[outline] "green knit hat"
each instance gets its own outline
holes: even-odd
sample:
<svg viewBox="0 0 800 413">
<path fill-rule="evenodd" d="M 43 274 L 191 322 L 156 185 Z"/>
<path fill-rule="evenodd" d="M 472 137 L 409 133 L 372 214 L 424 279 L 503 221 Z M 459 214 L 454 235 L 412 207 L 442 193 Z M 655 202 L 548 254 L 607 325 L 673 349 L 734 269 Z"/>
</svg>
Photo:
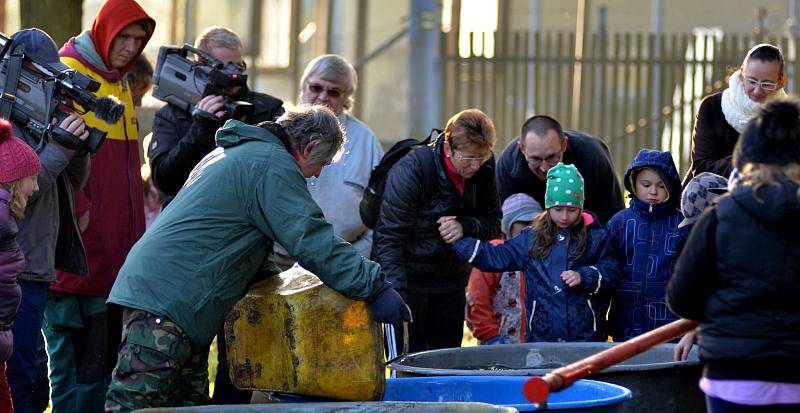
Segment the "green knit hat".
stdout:
<svg viewBox="0 0 800 413">
<path fill-rule="evenodd" d="M 560 162 L 548 171 L 547 176 L 545 199 L 545 209 L 557 206 L 570 206 L 583 207 L 584 199 L 584 179 L 580 173 L 574 165 L 565 165 Z"/>
</svg>

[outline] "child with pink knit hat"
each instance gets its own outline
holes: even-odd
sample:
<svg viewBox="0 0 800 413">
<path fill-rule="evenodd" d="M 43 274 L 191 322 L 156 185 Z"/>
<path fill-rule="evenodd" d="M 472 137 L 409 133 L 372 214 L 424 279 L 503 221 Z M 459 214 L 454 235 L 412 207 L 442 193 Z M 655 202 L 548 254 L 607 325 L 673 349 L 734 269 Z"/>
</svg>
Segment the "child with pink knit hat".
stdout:
<svg viewBox="0 0 800 413">
<path fill-rule="evenodd" d="M 38 188 L 37 177 L 41 167 L 38 156 L 31 147 L 18 138 L 13 136 L 11 124 L 5 120 L 0 119 L 0 412 L 13 411 L 10 391 L 6 375 L 6 362 L 12 353 L 13 339 L 11 328 L 20 304 L 21 292 L 17 279 L 24 267 L 24 256 L 16 240 L 17 220 L 22 218 L 28 199 Z"/>
</svg>

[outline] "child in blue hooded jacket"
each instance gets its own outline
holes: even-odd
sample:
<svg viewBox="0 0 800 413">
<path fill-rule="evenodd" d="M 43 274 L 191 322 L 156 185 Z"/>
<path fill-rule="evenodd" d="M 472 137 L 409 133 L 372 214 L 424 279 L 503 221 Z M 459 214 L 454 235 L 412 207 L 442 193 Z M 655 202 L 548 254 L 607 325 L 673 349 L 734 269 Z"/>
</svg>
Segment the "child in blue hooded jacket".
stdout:
<svg viewBox="0 0 800 413">
<path fill-rule="evenodd" d="M 493 245 L 471 238 L 463 238 L 453 246 L 459 257 L 481 270 L 498 272 L 525 270 L 525 294 L 527 321 L 526 342 L 581 341 L 607 341 L 605 317 L 609 297 L 617 282 L 618 276 L 614 258 L 607 254 L 608 240 L 606 233 L 593 214 L 583 210 L 584 196 L 583 178 L 574 165 L 559 163 L 548 171 L 545 196 L 545 210 L 535 218 L 532 226 L 524 229 L 519 235 L 500 245 Z"/>
<path fill-rule="evenodd" d="M 628 167 L 624 177 L 624 185 L 631 196 L 630 206 L 614 215 L 606 226 L 613 253 L 616 257 L 621 275 L 621 284 L 613 296 L 608 319 L 610 332 L 614 341 L 624 341 L 678 319 L 667 307 L 665 301 L 666 286 L 672 274 L 681 246 L 685 240 L 686 232 L 678 227 L 683 218 L 679 208 L 681 194 L 680 179 L 670 152 L 642 149 Z"/>
</svg>

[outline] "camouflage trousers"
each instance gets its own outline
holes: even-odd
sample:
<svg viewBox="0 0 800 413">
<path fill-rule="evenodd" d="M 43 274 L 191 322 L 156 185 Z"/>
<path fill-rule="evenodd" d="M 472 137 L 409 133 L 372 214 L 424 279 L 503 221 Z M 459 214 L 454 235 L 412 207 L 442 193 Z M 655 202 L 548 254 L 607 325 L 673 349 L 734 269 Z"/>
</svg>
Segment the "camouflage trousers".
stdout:
<svg viewBox="0 0 800 413">
<path fill-rule="evenodd" d="M 208 355 L 208 347 L 199 351 L 194 351 L 187 335 L 171 320 L 142 311 L 125 308 L 123 314 L 123 331 L 117 364 L 113 372 L 106 397 L 105 408 L 106 412 L 127 412 L 137 409 L 153 407 L 191 406 L 209 404 L 207 363 Z"/>
</svg>

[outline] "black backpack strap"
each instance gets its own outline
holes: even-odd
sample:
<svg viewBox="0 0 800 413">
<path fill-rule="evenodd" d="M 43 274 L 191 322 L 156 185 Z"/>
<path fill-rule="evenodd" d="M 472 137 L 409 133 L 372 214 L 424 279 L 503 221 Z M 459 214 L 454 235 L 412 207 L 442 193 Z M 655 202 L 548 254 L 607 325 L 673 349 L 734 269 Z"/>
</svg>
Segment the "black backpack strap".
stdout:
<svg viewBox="0 0 800 413">
<path fill-rule="evenodd" d="M 8 59 L 6 82 L 5 81 L 4 90 L 0 98 L 0 117 L 10 120 L 13 106 L 16 101 L 16 96 L 17 86 L 24 56 L 24 43 L 13 47 Z"/>
<path fill-rule="evenodd" d="M 434 151 L 427 147 L 443 132 L 437 129 L 433 129 L 429 135 L 419 146 L 424 149 L 426 153 L 423 157 L 423 179 L 422 186 L 423 196 L 420 200 L 428 200 L 436 188 L 437 186 L 436 159 Z"/>
</svg>

